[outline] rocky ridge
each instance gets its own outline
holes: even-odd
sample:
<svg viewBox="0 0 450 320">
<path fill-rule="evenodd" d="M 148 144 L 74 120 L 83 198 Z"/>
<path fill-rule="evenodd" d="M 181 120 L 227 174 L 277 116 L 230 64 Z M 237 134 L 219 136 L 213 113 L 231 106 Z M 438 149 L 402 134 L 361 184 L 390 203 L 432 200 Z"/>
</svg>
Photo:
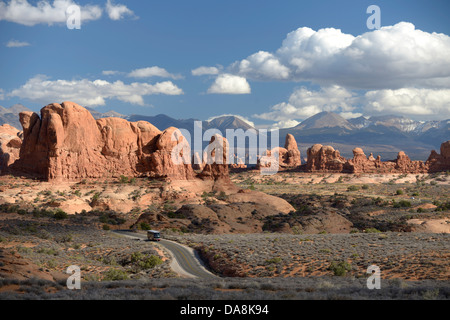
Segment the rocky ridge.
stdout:
<svg viewBox="0 0 450 320">
<path fill-rule="evenodd" d="M 428 173 L 450 170 L 450 140 L 442 144 L 440 154 L 433 150 L 429 158 L 426 162 L 418 161 L 413 161 L 402 151 L 399 152 L 395 160 L 381 162 L 381 156 L 374 157 L 371 153 L 368 157 L 360 147 L 353 150 L 353 159 L 347 159 L 341 156 L 338 150 L 336 150 L 331 146 L 324 146 L 317 144 L 308 149 L 308 156 L 306 165 L 304 169 L 309 172 L 328 172 L 351 173 L 409 173 L 413 174 Z"/>
<path fill-rule="evenodd" d="M 118 177 L 122 175 L 131 176 L 149 176 L 155 178 L 166 178 L 174 180 L 189 180 L 197 178 L 189 161 L 176 164 L 172 160 L 172 152 L 176 146 L 184 146 L 185 139 L 177 128 L 171 127 L 161 131 L 150 123 L 144 121 L 132 122 L 119 118 L 104 118 L 95 120 L 88 110 L 72 102 L 52 103 L 41 110 L 41 115 L 31 112 L 22 112 L 19 117 L 23 128 L 23 142 L 20 150 L 19 159 L 10 166 L 11 171 L 25 173 L 48 181 L 57 180 L 74 180 L 86 178 Z M 201 175 L 216 179 L 222 178 L 227 175 L 226 168 Z M 186 157 L 183 153 L 184 149 L 180 148 L 180 157 Z"/>
<path fill-rule="evenodd" d="M 21 112 L 19 116 L 23 129 L 23 134 L 8 125 L 0 126 L 0 169 L 4 172 L 9 171 L 23 173 L 46 180 L 74 180 L 86 178 L 117 177 L 121 175 L 134 176 L 145 176 L 175 180 L 209 179 L 218 180 L 227 180 L 228 168 L 225 164 L 211 166 L 206 163 L 207 155 L 203 154 L 203 160 L 194 153 L 192 166 L 188 160 L 181 164 L 174 164 L 171 157 L 174 147 L 182 145 L 186 140 L 175 127 L 170 127 L 162 131 L 146 121 L 130 122 L 122 118 L 116 117 L 95 119 L 90 111 L 72 102 L 49 104 L 41 110 L 41 115 L 28 111 Z M 306 164 L 302 165 L 301 155 L 296 140 L 292 134 L 287 134 L 284 147 L 279 147 L 268 150 L 258 160 L 257 169 L 270 167 L 273 153 L 279 156 L 277 165 L 279 170 L 297 170 L 309 172 L 374 173 L 429 173 L 450 170 L 450 141 L 444 142 L 441 147 L 440 154 L 433 150 L 426 162 L 411 160 L 403 151 L 399 152 L 395 160 L 381 161 L 381 157 L 371 154 L 367 157 L 361 148 L 354 148 L 352 159 L 347 159 L 331 146 L 316 144 L 307 150 Z M 229 165 L 230 169 L 246 170 L 246 163 L 239 158 L 237 163 Z M 192 157 L 182 152 L 187 149 L 181 149 L 179 155 L 183 158 Z"/>
</svg>

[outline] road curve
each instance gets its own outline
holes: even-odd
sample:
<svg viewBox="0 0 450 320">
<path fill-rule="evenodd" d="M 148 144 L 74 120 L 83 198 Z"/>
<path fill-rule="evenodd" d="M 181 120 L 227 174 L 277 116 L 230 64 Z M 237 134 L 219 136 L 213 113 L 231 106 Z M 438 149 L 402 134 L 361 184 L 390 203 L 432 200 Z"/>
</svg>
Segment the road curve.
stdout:
<svg viewBox="0 0 450 320">
<path fill-rule="evenodd" d="M 172 257 L 171 268 L 182 277 L 208 279 L 215 279 L 217 277 L 206 269 L 196 253 L 193 249 L 172 241 L 163 239 L 157 243 L 160 244 L 168 250 Z M 116 230 L 114 233 L 131 238 L 142 240 L 147 240 L 146 235 L 135 233 L 128 231 Z"/>
</svg>

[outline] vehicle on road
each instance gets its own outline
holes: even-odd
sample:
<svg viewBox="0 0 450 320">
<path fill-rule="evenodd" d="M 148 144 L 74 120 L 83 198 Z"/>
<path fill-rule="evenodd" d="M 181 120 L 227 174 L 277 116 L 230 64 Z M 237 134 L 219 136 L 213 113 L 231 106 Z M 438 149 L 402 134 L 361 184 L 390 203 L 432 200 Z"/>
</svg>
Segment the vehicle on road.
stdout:
<svg viewBox="0 0 450 320">
<path fill-rule="evenodd" d="M 153 230 L 148 230 L 147 232 L 147 236 L 148 240 L 153 241 L 159 241 L 161 240 L 161 236 L 159 231 Z"/>
</svg>

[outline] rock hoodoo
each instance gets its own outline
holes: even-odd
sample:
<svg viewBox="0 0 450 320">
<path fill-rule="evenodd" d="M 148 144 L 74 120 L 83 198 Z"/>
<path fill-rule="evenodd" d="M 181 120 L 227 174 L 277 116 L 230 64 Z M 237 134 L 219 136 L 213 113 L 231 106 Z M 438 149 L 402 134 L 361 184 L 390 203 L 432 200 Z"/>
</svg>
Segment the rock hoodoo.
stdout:
<svg viewBox="0 0 450 320">
<path fill-rule="evenodd" d="M 280 164 L 283 166 L 291 168 L 300 166 L 301 164 L 301 154 L 296 141 L 293 135 L 291 134 L 287 134 L 286 137 L 285 144 L 286 154 L 284 159 L 283 157 L 283 160 Z"/>
<path fill-rule="evenodd" d="M 354 148 L 353 151 L 353 158 L 346 161 L 344 165 L 344 171 L 355 173 L 372 173 L 377 172 L 381 166 L 381 159 L 380 157 L 376 159 L 374 158 L 372 153 L 367 157 L 364 152 L 361 148 Z"/>
<path fill-rule="evenodd" d="M 144 172 L 148 171 L 152 177 L 161 178 L 169 178 L 181 180 L 192 180 L 196 176 L 190 162 L 190 151 L 185 155 L 183 154 L 183 150 L 181 149 L 179 154 L 180 160 L 185 157 L 183 162 L 179 164 L 175 164 L 172 158 L 172 152 L 175 147 L 187 142 L 178 129 L 173 127 L 171 127 L 163 131 L 157 138 L 155 146 L 150 154 L 144 158 Z"/>
<path fill-rule="evenodd" d="M 433 150 L 430 155 L 427 161 L 426 160 L 426 164 L 429 168 L 429 171 L 432 172 L 446 171 L 450 170 L 450 140 L 441 144 L 440 153 L 440 154 Z"/>
<path fill-rule="evenodd" d="M 224 182 L 230 182 L 229 173 L 229 161 L 228 156 L 229 148 L 229 144 L 227 139 L 218 134 L 216 134 L 211 137 L 210 143 L 207 149 L 206 156 L 206 162 L 200 175 L 201 179 L 211 179 L 215 181 L 220 180 Z"/>
<path fill-rule="evenodd" d="M 296 168 L 301 165 L 301 155 L 296 141 L 293 135 L 287 133 L 284 148 L 280 147 L 276 147 L 270 150 L 267 150 L 258 160 L 257 168 L 267 168 L 271 166 L 271 156 L 278 154 L 278 164 L 279 170 L 290 169 Z"/>
</svg>

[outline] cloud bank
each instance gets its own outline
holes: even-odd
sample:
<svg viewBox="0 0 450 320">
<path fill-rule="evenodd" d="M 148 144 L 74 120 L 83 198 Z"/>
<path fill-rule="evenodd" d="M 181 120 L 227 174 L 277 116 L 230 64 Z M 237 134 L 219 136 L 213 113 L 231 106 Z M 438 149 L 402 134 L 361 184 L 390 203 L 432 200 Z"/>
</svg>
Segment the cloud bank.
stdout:
<svg viewBox="0 0 450 320">
<path fill-rule="evenodd" d="M 144 96 L 160 94 L 167 95 L 182 95 L 184 92 L 170 81 L 160 82 L 155 84 L 141 83 L 136 83 L 126 84 L 121 81 L 110 82 L 103 80 L 96 80 L 92 81 L 87 79 L 77 80 L 49 80 L 45 75 L 39 75 L 30 79 L 21 87 L 6 94 L 11 97 L 18 97 L 31 100 L 39 103 L 46 104 L 50 101 L 64 101 L 66 100 L 75 101 L 80 104 L 93 107 L 105 105 L 105 99 L 115 99 L 132 104 L 145 106 Z"/>
<path fill-rule="evenodd" d="M 359 94 L 336 85 L 334 86 L 324 87 L 316 91 L 308 89 L 304 87 L 294 90 L 287 102 L 282 102 L 271 107 L 270 111 L 265 113 L 252 115 L 256 118 L 267 120 L 277 121 L 280 126 L 294 120 L 303 120 L 316 114 L 323 111 L 329 111 L 338 113 L 345 118 L 352 118 L 364 115 L 396 114 L 423 119 L 432 119 L 438 117 L 442 119 L 450 118 L 450 89 L 405 88 L 395 89 L 369 90 L 362 94 Z"/>
<path fill-rule="evenodd" d="M 67 18 L 66 11 L 69 6 L 77 4 L 72 0 L 55 0 L 52 2 L 49 0 L 40 0 L 34 5 L 29 3 L 28 0 L 12 0 L 8 2 L 0 1 L 0 21 L 7 21 L 27 26 L 34 26 L 40 24 L 46 24 L 50 26 L 57 24 L 65 25 Z M 110 19 L 115 20 L 119 20 L 126 16 L 134 16 L 134 13 L 124 5 L 113 4 L 111 0 L 106 1 L 105 9 Z M 82 23 L 100 19 L 103 13 L 103 7 L 96 5 L 86 5 L 80 6 Z"/>
<path fill-rule="evenodd" d="M 342 112 L 352 112 L 356 108 L 352 105 L 356 102 L 356 98 L 354 94 L 346 89 L 336 85 L 322 88 L 318 91 L 309 90 L 306 87 L 302 87 L 294 91 L 289 98 L 288 102 L 282 102 L 272 107 L 270 112 L 254 115 L 257 118 L 267 120 L 271 120 L 280 122 L 280 125 L 285 125 L 290 121 L 297 119 L 305 119 L 323 111 Z"/>
<path fill-rule="evenodd" d="M 157 77 L 177 79 L 181 79 L 182 77 L 181 75 L 177 75 L 169 73 L 168 71 L 163 68 L 161 68 L 157 66 L 153 66 L 153 67 L 142 68 L 140 69 L 136 69 L 132 71 L 128 74 L 128 77 L 139 78 L 144 78 Z"/>
<path fill-rule="evenodd" d="M 372 115 L 382 113 L 392 113 L 393 111 L 398 114 L 419 116 L 426 119 L 429 116 L 438 115 L 440 119 L 450 118 L 450 89 L 437 89 L 415 88 L 402 88 L 395 90 L 385 89 L 381 90 L 369 91 L 361 98 L 363 105 L 363 110 L 365 114 Z"/>
<path fill-rule="evenodd" d="M 210 67 L 202 66 L 192 70 L 191 72 L 193 76 L 213 75 L 215 75 L 219 74 L 220 70 L 219 68 L 215 67 Z"/>
<path fill-rule="evenodd" d="M 300 28 L 288 34 L 277 51 L 273 53 L 260 51 L 232 64 L 229 69 L 231 73 L 253 80 L 274 81 L 307 81 L 323 85 L 336 85 L 356 89 L 397 89 L 407 87 L 426 86 L 430 87 L 447 86 L 450 82 L 450 37 L 444 34 L 436 33 L 430 33 L 415 29 L 413 23 L 401 22 L 393 26 L 388 26 L 356 36 L 343 33 L 339 29 L 327 28 L 316 31 L 306 27 Z"/>
<path fill-rule="evenodd" d="M 288 34 L 279 49 L 272 53 L 260 51 L 230 65 L 228 69 L 230 73 L 256 81 L 279 81 L 312 83 L 320 86 L 314 90 L 305 86 L 295 89 L 287 100 L 271 107 L 269 112 L 254 115 L 255 118 L 274 121 L 278 127 L 288 126 L 323 111 L 337 112 L 347 119 L 363 115 L 397 114 L 422 119 L 450 118 L 450 37 L 444 34 L 417 30 L 412 23 L 401 22 L 393 26 L 388 26 L 356 36 L 344 33 L 340 30 L 332 28 L 325 28 L 316 31 L 306 27 L 300 28 Z"/>
</svg>

